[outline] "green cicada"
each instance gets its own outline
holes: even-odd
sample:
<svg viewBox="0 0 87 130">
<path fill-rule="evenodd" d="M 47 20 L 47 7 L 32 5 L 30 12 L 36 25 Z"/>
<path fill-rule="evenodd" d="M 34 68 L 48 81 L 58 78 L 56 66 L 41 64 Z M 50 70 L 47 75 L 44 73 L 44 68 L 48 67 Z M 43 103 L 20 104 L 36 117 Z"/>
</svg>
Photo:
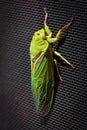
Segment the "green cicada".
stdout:
<svg viewBox="0 0 87 130">
<path fill-rule="evenodd" d="M 55 60 L 53 56 L 54 54 L 56 55 L 66 62 L 69 65 L 73 68 L 75 67 L 70 63 L 58 52 L 54 51 L 51 45 L 50 44 L 55 42 L 59 40 L 62 34 L 63 30 L 69 27 L 72 22 L 73 19 L 70 20 L 70 22 L 60 29 L 56 35 L 56 37 L 54 38 L 52 38 L 52 33 L 48 26 L 47 26 L 46 22 L 48 14 L 46 10 L 46 8 L 44 8 L 45 14 L 46 14 L 45 16 L 44 25 L 44 29 L 41 29 L 35 32 L 31 42 L 30 48 L 31 64 L 31 78 L 32 92 L 34 97 L 37 110 L 44 115 L 47 115 L 49 112 L 51 108 L 53 102 L 54 92 L 54 65 L 56 65 L 56 69 L 58 73 L 61 82 L 62 81 L 63 81 L 59 73 L 58 66 L 57 68 L 57 63 L 56 58 Z"/>
</svg>

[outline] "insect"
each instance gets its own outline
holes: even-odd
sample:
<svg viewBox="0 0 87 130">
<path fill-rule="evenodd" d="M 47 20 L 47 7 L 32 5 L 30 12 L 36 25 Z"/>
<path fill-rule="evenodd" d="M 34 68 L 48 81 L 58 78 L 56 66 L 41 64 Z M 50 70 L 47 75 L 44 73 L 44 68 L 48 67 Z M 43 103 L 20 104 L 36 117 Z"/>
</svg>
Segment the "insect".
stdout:
<svg viewBox="0 0 87 130">
<path fill-rule="evenodd" d="M 45 29 L 41 29 L 35 32 L 32 38 L 32 40 L 30 46 L 31 65 L 31 81 L 32 91 L 35 102 L 36 107 L 39 112 L 43 115 L 47 115 L 49 112 L 52 106 L 54 94 L 54 65 L 56 66 L 56 70 L 57 70 L 60 81 L 63 82 L 62 78 L 59 72 L 57 64 L 57 60 L 53 57 L 54 54 L 61 58 L 64 61 L 74 69 L 74 65 L 69 62 L 58 52 L 53 50 L 51 43 L 53 43 L 59 40 L 60 40 L 62 34 L 64 29 L 68 28 L 71 24 L 73 20 L 73 18 L 71 19 L 69 23 L 68 23 L 58 31 L 55 38 L 52 38 L 52 33 L 49 27 L 46 23 L 48 15 L 48 14 L 45 7 L 44 9 L 45 13 L 44 28 Z"/>
</svg>

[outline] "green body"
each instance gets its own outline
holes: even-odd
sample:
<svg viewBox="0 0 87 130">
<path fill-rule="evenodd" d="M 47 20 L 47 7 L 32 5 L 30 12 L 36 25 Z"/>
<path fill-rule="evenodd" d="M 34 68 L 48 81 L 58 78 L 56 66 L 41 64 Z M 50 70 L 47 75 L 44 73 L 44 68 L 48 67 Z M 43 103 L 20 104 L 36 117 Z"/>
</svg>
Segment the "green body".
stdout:
<svg viewBox="0 0 87 130">
<path fill-rule="evenodd" d="M 50 43 L 51 43 L 55 42 L 60 39 L 62 33 L 60 30 L 57 34 L 55 38 L 51 38 L 52 34 L 52 33 L 47 25 L 46 25 L 44 29 L 38 30 L 40 31 L 35 32 L 31 42 L 30 48 L 31 62 L 31 78 L 32 90 L 35 101 L 36 106 L 38 111 L 44 115 L 48 114 L 51 108 L 53 100 L 54 92 L 54 60 L 53 55 L 54 51 L 51 46 Z"/>
</svg>

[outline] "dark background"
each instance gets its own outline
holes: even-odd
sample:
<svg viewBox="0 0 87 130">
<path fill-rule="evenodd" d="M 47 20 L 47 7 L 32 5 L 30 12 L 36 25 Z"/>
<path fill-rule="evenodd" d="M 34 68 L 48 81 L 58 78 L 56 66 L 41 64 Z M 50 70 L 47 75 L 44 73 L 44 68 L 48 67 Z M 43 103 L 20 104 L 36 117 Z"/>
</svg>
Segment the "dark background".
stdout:
<svg viewBox="0 0 87 130">
<path fill-rule="evenodd" d="M 73 0 L 75 1 L 65 0 L 66 1 L 60 0 L 57 1 L 53 0 L 30 0 L 26 1 L 22 0 L 21 1 L 17 0 L 4 0 L 0 2 L 0 130 L 86 130 L 87 120 L 87 104 L 86 99 L 87 92 L 86 86 L 87 88 L 86 79 L 86 51 L 87 45 L 86 47 L 87 27 L 86 25 L 87 21 L 86 17 L 87 7 L 87 2 L 83 1 Z M 36 112 L 34 104 L 32 97 L 31 88 L 31 76 L 30 71 L 31 73 L 30 58 L 29 49 L 31 40 L 34 32 L 39 29 L 43 27 L 44 15 L 43 7 L 47 8 L 49 14 L 48 23 L 53 33 L 53 36 L 55 36 L 58 30 L 63 26 L 73 17 L 75 19 L 72 25 L 69 29 L 66 37 L 64 41 L 62 46 L 57 50 L 58 42 L 52 46 L 70 61 L 75 65 L 76 69 L 74 71 L 67 66 L 60 63 L 60 68 L 64 82 L 63 84 L 59 83 L 56 94 L 55 101 L 50 113 L 47 117 L 42 117 Z M 66 35 L 66 31 L 63 35 Z"/>
</svg>

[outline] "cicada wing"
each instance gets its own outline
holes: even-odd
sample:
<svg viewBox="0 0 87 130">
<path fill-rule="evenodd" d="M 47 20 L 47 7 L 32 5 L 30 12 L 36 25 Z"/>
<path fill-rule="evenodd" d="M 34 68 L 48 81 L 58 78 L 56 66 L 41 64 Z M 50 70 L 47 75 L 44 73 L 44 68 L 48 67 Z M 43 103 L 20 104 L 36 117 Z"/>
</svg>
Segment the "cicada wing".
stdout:
<svg viewBox="0 0 87 130">
<path fill-rule="evenodd" d="M 48 114 L 51 108 L 53 100 L 54 92 L 54 68 L 53 59 L 49 54 L 48 56 L 46 52 L 46 55 L 43 55 L 39 61 L 35 64 L 34 72 L 32 74 L 32 90 L 35 101 L 36 106 L 38 111 L 44 115 Z"/>
</svg>

